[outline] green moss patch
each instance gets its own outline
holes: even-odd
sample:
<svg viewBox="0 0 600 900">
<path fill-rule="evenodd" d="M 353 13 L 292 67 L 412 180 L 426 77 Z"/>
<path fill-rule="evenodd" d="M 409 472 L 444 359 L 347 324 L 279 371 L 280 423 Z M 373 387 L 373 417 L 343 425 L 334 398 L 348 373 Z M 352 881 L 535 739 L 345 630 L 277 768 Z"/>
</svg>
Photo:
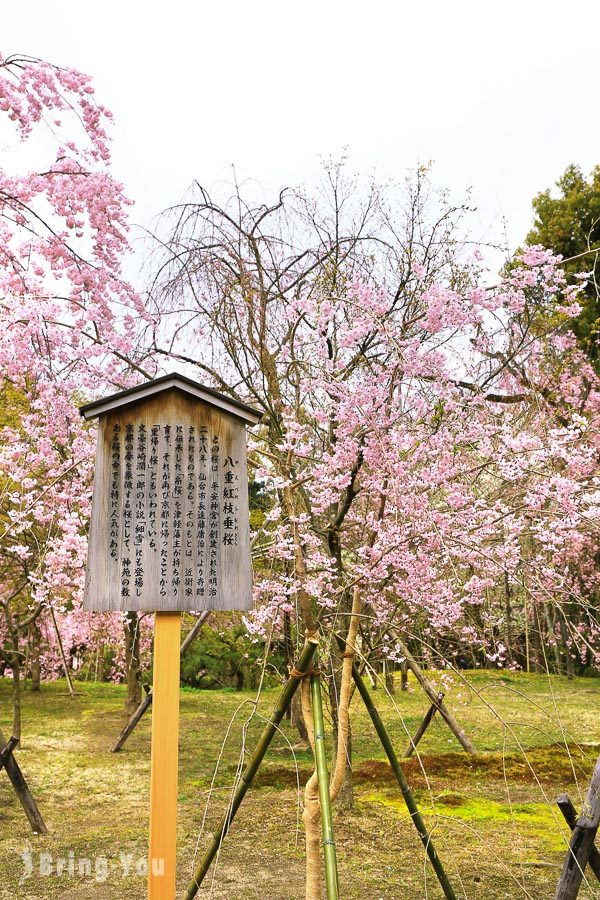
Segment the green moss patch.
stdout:
<svg viewBox="0 0 600 900">
<path fill-rule="evenodd" d="M 440 819 L 458 819 L 476 826 L 480 824 L 490 824 L 503 830 L 502 826 L 506 825 L 513 826 L 524 836 L 535 838 L 538 847 L 549 852 L 560 852 L 566 850 L 566 830 L 558 808 L 554 809 L 549 804 L 537 802 L 517 803 L 502 802 L 480 796 L 466 796 L 453 791 L 445 791 L 435 797 L 421 798 L 420 809 L 428 825 L 433 826 Z M 409 814 L 402 798 L 382 792 L 370 794 L 363 798 L 365 802 L 380 804 L 395 811 L 400 817 L 409 818 Z"/>
</svg>

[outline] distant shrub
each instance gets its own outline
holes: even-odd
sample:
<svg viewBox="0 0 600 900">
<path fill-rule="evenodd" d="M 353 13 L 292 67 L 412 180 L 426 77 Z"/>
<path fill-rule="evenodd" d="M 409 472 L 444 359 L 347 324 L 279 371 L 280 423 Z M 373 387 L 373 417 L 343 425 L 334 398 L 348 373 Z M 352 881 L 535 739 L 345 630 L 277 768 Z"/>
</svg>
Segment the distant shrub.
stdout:
<svg viewBox="0 0 600 900">
<path fill-rule="evenodd" d="M 265 648 L 264 642 L 253 642 L 242 623 L 230 628 L 212 628 L 206 625 L 183 657 L 181 667 L 181 681 L 191 687 L 210 689 L 217 688 L 253 689 L 258 685 L 263 664 Z M 267 686 L 271 683 L 271 674 L 277 674 L 277 670 L 284 670 L 283 661 L 274 648 L 269 656 Z"/>
<path fill-rule="evenodd" d="M 593 666 L 589 666 L 584 669 L 583 673 L 583 677 L 594 678 L 600 678 L 600 670 Z"/>
</svg>

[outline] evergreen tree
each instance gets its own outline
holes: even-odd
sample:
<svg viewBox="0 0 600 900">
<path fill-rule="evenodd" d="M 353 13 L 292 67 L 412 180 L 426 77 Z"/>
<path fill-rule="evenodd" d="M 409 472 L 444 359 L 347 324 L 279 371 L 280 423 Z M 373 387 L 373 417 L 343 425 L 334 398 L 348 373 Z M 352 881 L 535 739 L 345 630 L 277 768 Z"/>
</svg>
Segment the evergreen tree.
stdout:
<svg viewBox="0 0 600 900">
<path fill-rule="evenodd" d="M 585 273 L 591 273 L 579 300 L 583 308 L 581 314 L 571 322 L 571 326 L 580 346 L 594 363 L 597 370 L 600 366 L 599 334 L 600 330 L 600 270 L 597 265 L 600 248 L 600 166 L 595 166 L 587 180 L 579 166 L 570 165 L 556 183 L 560 196 L 553 196 L 550 188 L 535 196 L 532 204 L 535 214 L 534 224 L 526 239 L 528 245 L 544 245 L 565 258 L 564 268 L 570 280 L 577 280 Z"/>
</svg>

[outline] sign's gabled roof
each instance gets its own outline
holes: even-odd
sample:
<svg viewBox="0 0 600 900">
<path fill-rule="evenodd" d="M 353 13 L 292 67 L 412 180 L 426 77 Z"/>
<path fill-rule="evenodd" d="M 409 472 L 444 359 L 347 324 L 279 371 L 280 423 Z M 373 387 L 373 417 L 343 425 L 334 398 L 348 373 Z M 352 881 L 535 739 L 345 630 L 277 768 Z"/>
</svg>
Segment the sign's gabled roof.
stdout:
<svg viewBox="0 0 600 900">
<path fill-rule="evenodd" d="M 175 389 L 194 397 L 243 420 L 250 425 L 256 425 L 263 415 L 253 408 L 201 384 L 187 377 L 177 373 L 172 373 L 143 383 L 139 385 L 89 403 L 79 408 L 80 414 L 86 419 L 95 418 L 118 408 L 122 408 L 166 391 Z"/>
</svg>

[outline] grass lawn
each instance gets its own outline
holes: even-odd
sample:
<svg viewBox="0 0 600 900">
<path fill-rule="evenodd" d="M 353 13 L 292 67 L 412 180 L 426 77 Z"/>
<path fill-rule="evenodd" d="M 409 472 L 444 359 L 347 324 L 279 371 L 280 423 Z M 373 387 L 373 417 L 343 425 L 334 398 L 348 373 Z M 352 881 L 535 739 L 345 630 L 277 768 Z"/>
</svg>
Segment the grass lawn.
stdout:
<svg viewBox="0 0 600 900">
<path fill-rule="evenodd" d="M 549 898 L 553 896 L 566 848 L 567 832 L 554 802 L 556 794 L 567 791 L 579 809 L 600 747 L 600 680 L 559 678 L 538 675 L 468 672 L 451 683 L 446 700 L 479 752 L 474 758 L 464 754 L 442 721 L 435 718 L 419 747 L 421 754 L 404 765 L 427 822 L 433 827 L 433 840 L 460 898 Z M 124 687 L 104 684 L 77 684 L 78 696 L 70 700 L 63 682 L 43 686 L 41 695 L 24 694 L 24 739 L 17 756 L 49 829 L 48 836 L 33 836 L 6 776 L 0 771 L 0 898 L 76 898 L 80 900 L 124 900 L 145 898 L 145 878 L 136 872 L 136 864 L 146 858 L 150 753 L 150 715 L 141 723 L 119 755 L 108 752 L 124 722 Z M 359 696 L 352 701 L 356 808 L 335 814 L 341 898 L 441 899 L 439 889 Z M 302 786 L 311 771 L 310 753 L 295 746 L 297 737 L 287 724 L 274 744 L 198 897 L 219 900 L 298 900 L 303 897 L 303 834 L 299 821 L 298 781 Z M 181 709 L 178 886 L 181 893 L 227 803 L 240 759 L 244 727 L 255 708 L 251 693 L 181 690 Z M 400 754 L 429 704 L 413 679 L 409 693 L 397 692 L 392 702 L 380 689 L 373 694 Z M 246 747 L 251 749 L 277 694 L 265 690 L 246 733 Z M 10 683 L 0 678 L 0 728 L 10 732 Z M 591 880 L 579 892 L 582 900 L 600 896 L 600 886 Z M 34 874 L 25 880 L 23 854 L 31 852 Z M 52 874 L 40 876 L 40 853 L 47 854 L 43 861 Z M 57 874 L 57 859 L 65 858 L 65 872 Z M 90 860 L 91 874 L 85 872 L 85 858 Z"/>
</svg>

